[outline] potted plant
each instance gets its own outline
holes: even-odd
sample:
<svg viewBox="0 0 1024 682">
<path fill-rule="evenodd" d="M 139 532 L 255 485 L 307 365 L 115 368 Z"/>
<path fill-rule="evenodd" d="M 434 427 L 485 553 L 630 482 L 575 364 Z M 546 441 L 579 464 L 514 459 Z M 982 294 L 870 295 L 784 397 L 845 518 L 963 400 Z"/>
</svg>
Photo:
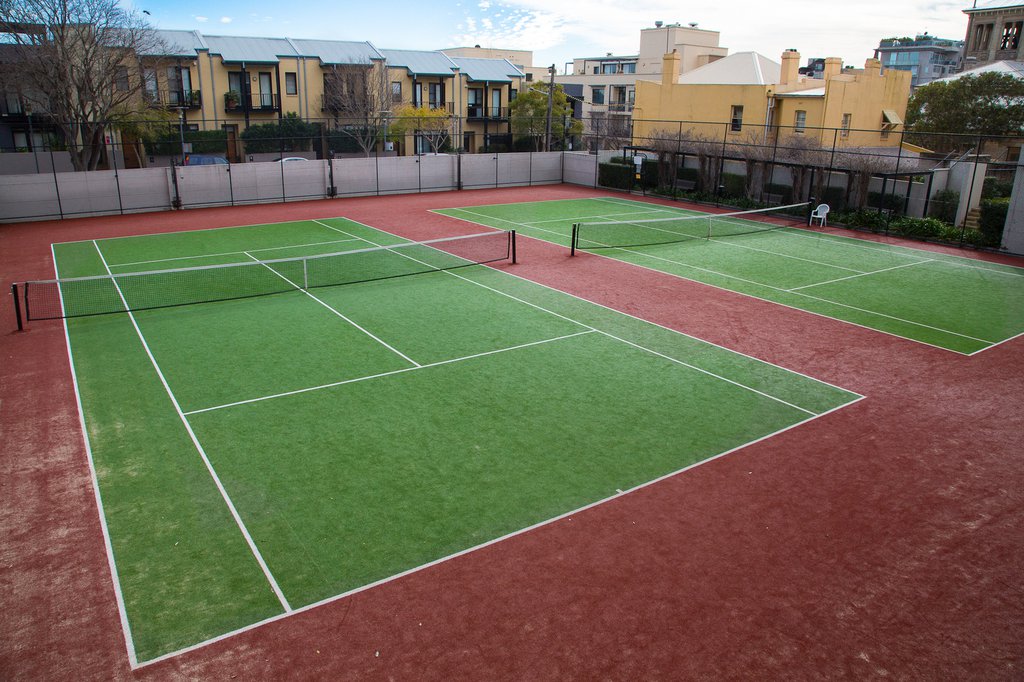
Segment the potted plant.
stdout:
<svg viewBox="0 0 1024 682">
<path fill-rule="evenodd" d="M 226 108 L 233 109 L 237 107 L 239 103 L 240 99 L 240 95 L 238 91 L 230 90 L 224 94 Z"/>
</svg>

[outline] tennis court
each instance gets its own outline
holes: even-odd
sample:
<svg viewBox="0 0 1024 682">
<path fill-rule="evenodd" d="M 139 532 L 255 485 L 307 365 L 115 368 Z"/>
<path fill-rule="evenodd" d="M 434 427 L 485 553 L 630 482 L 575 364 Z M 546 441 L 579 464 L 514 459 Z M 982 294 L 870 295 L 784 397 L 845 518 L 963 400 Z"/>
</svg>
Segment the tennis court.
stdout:
<svg viewBox="0 0 1024 682">
<path fill-rule="evenodd" d="M 802 217 L 780 213 L 718 216 L 625 199 L 608 197 L 484 206 L 439 210 L 445 215 L 570 246 L 576 226 L 575 250 L 587 251 L 964 354 L 973 354 L 1024 333 L 1024 269 L 966 258 L 801 229 Z"/>
<path fill-rule="evenodd" d="M 52 254 L 62 283 L 31 283 L 20 292 L 31 318 L 64 316 L 74 374 L 131 664 L 135 667 L 344 596 L 576 511 L 821 416 L 861 398 L 853 393 L 516 277 L 511 234 L 498 232 L 418 244 L 343 218 L 336 218 L 56 244 Z"/>
</svg>

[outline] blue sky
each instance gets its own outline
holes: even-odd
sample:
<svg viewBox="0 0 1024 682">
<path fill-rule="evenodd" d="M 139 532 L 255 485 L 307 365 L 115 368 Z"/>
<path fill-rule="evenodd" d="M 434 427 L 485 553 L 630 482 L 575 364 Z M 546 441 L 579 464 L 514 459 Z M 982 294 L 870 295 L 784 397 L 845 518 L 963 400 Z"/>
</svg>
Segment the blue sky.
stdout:
<svg viewBox="0 0 1024 682">
<path fill-rule="evenodd" d="M 209 35 L 248 35 L 369 41 L 379 48 L 431 49 L 478 44 L 482 46 L 533 50 L 535 66 L 556 63 L 560 71 L 573 57 L 636 53 L 641 28 L 652 27 L 655 21 L 690 23 L 721 32 L 721 45 L 733 52 L 755 50 L 778 62 L 783 49 L 796 48 L 803 57 L 840 56 L 846 63 L 860 67 L 882 38 L 927 32 L 944 38 L 963 39 L 967 22 L 962 10 L 970 6 L 970 1 L 926 0 L 862 0 L 858 3 L 841 3 L 825 0 L 722 0 L 697 4 L 675 0 L 581 0 L 557 3 L 545 0 L 396 0 L 385 2 L 282 2 L 278 0 L 124 0 L 140 10 L 149 10 L 151 22 L 160 29 L 197 29 Z"/>
</svg>

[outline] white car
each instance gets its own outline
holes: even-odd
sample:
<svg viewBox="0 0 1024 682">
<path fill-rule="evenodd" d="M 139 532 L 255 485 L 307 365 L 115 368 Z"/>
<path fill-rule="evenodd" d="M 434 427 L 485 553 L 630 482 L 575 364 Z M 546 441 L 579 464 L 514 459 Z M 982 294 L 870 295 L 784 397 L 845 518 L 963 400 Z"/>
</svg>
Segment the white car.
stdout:
<svg viewBox="0 0 1024 682">
<path fill-rule="evenodd" d="M 305 162 L 310 160 L 303 157 L 286 157 L 275 160 L 276 163 Z"/>
</svg>

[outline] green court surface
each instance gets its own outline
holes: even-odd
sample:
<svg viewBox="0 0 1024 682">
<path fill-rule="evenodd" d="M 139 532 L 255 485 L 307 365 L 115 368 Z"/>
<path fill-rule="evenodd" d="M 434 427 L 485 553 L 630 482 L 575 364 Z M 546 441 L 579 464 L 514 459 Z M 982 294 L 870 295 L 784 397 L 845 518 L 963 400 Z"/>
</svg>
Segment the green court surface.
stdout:
<svg viewBox="0 0 1024 682">
<path fill-rule="evenodd" d="M 858 399 L 853 393 L 523 280 L 485 265 L 258 297 L 67 319 L 69 345 L 133 664 L 138 665 L 357 590 L 585 507 L 821 415 Z M 400 244 L 400 238 L 341 218 L 54 245 L 59 276 L 76 277 L 204 264 L 252 261 L 249 253 L 263 257 Z"/>
<path fill-rule="evenodd" d="M 447 209 L 438 213 L 493 227 L 516 230 L 522 234 L 568 246 L 573 224 L 583 221 L 578 240 L 580 248 L 624 261 L 965 354 L 974 353 L 1024 333 L 1024 269 L 1011 266 L 811 231 L 789 226 L 764 231 L 765 224 L 738 218 L 728 220 L 737 233 L 753 227 L 753 232 L 708 238 L 705 221 L 688 222 L 671 243 L 649 244 L 670 239 L 671 225 L 635 223 L 625 231 L 614 226 L 617 221 L 637 221 L 694 215 L 698 212 L 618 198 L 594 198 Z M 648 244 L 605 248 L 609 244 Z"/>
</svg>

